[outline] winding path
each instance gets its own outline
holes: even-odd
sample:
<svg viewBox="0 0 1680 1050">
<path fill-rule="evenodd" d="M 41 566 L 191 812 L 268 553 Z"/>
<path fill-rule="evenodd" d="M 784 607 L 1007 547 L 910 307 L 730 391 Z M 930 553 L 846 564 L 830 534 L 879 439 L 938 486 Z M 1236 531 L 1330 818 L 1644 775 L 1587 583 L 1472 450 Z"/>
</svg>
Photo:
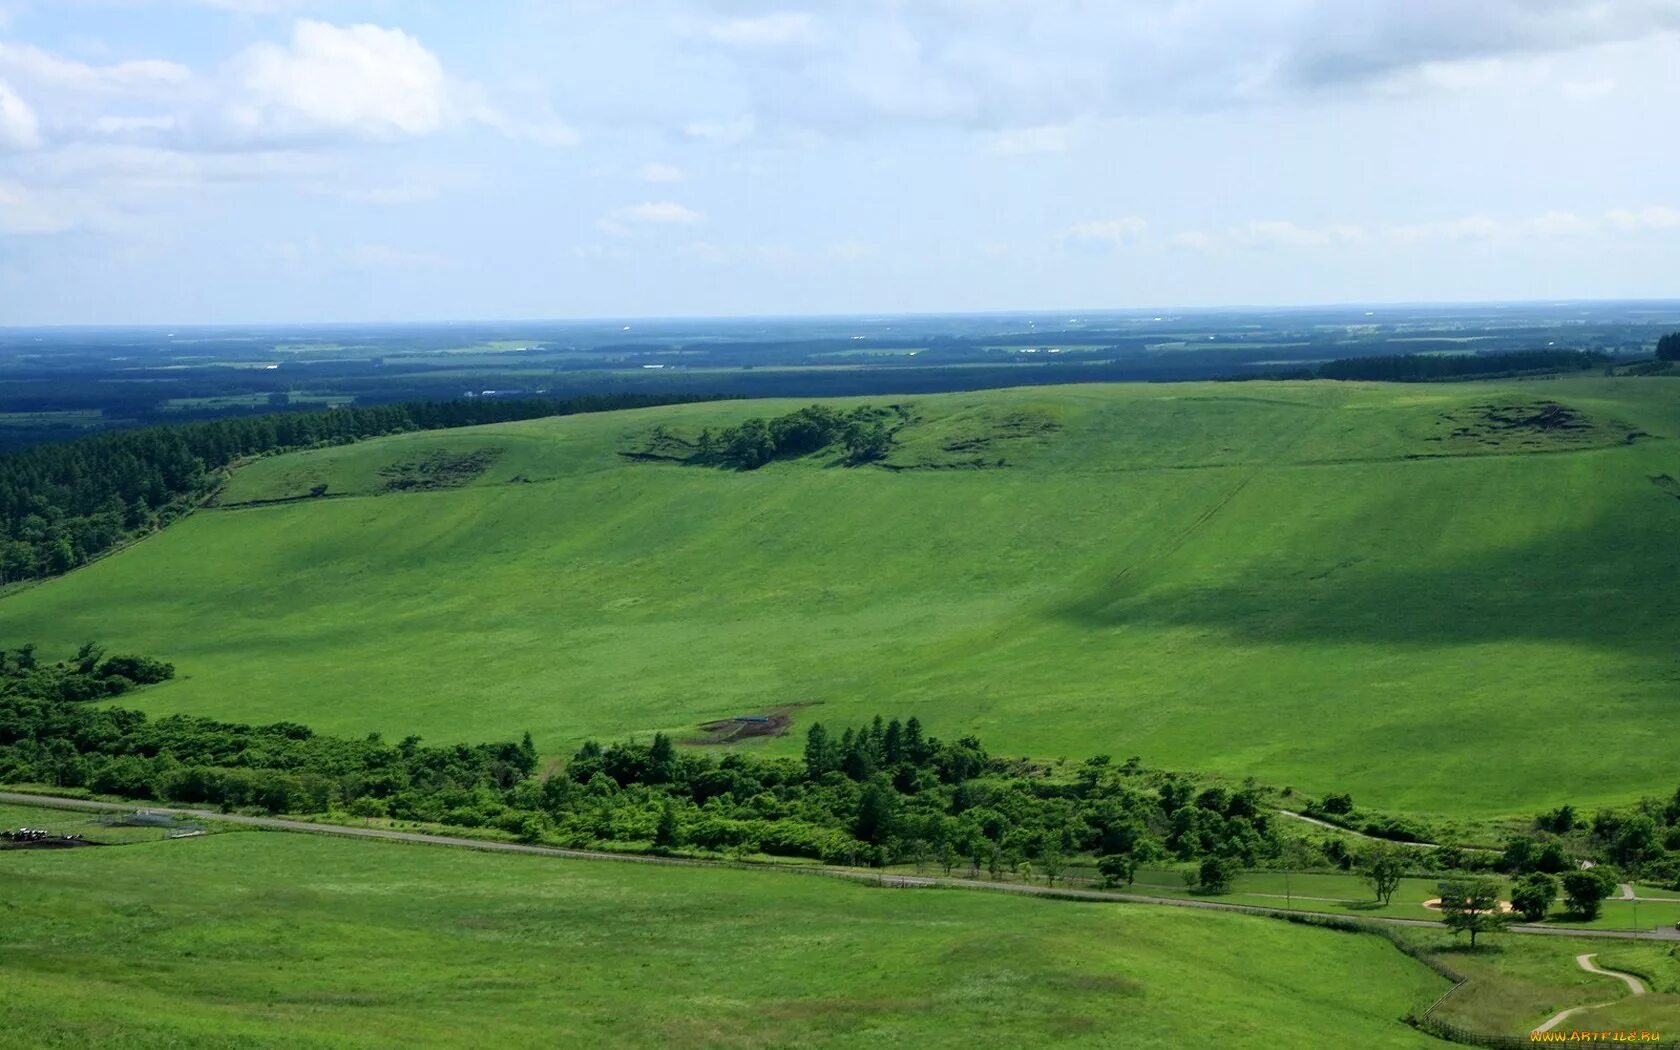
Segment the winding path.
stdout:
<svg viewBox="0 0 1680 1050">
<path fill-rule="evenodd" d="M 1577 955 L 1576 962 L 1586 972 L 1617 978 L 1627 985 L 1632 996 L 1645 995 L 1647 990 L 1642 981 L 1633 975 L 1618 971 L 1603 969 L 1591 961 L 1596 957 L 1596 952 Z M 1587 1011 L 1611 1005 L 1620 1000 L 1610 1001 L 1579 1006 L 1560 1011 L 1534 1029 L 1534 1033 L 1545 1033 L 1550 1031 L 1569 1017 Z"/>
<path fill-rule="evenodd" d="M 1423 928 L 1443 928 L 1439 921 L 1385 916 L 1350 916 L 1344 913 L 1290 910 L 1209 900 L 1154 896 L 1145 894 L 1036 885 L 962 878 L 891 874 L 877 871 L 806 865 L 776 865 L 573 849 L 358 826 L 222 813 L 214 810 L 160 807 L 154 809 L 195 819 L 270 830 L 351 837 L 494 852 L 673 866 L 725 868 L 763 872 L 827 876 L 875 885 L 904 888 L 943 887 L 1010 893 L 1057 899 L 1139 903 L 1276 917 L 1307 916 L 1337 920 Z M 1666 929 L 1649 932 L 1601 929 L 1581 929 L 1515 924 L 1505 928 L 1514 933 L 1606 939 L 1680 940 L 1680 930 Z M 0 791 L 0 803 L 78 810 L 131 812 L 145 807 L 72 798 Z"/>
</svg>

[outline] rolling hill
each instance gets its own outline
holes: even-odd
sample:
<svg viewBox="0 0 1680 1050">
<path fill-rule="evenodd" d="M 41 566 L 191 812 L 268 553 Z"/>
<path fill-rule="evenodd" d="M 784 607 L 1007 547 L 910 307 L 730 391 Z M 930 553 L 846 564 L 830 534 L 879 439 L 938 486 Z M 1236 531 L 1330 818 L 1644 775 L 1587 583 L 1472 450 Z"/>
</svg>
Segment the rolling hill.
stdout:
<svg viewBox="0 0 1680 1050">
<path fill-rule="evenodd" d="M 1103 752 L 1318 791 L 1351 790 L 1366 805 L 1448 817 L 1622 801 L 1674 787 L 1668 744 L 1680 701 L 1679 620 L 1680 400 L 1664 380 L 1578 379 L 1433 386 L 1285 383 L 1084 386 L 832 402 L 894 408 L 895 446 L 884 463 L 849 467 L 832 451 L 740 472 L 649 457 L 750 416 L 776 416 L 802 403 L 754 401 L 690 405 L 406 435 L 260 460 L 238 471 L 216 505 L 84 570 L 0 598 L 0 642 L 38 641 L 54 657 L 88 638 L 175 661 L 181 677 L 142 695 L 146 710 L 306 723 L 321 731 L 461 740 L 533 735 L 555 755 L 586 739 L 668 730 L 690 738 L 709 719 L 774 711 L 837 725 L 914 714 L 941 736 L 973 730 L 995 750 L 1051 759 Z"/>
</svg>

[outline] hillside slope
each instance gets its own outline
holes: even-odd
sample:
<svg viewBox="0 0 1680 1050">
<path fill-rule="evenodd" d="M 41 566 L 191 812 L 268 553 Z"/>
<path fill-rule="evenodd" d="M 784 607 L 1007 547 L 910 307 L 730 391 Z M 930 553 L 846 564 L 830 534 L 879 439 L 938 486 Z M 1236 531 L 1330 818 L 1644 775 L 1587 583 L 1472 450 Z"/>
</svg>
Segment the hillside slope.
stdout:
<svg viewBox="0 0 1680 1050">
<path fill-rule="evenodd" d="M 228 833 L 199 839 L 102 849 L 0 854 L 8 917 L 0 932 L 8 993 L 0 999 L 0 1046 L 340 1047 L 481 1046 L 960 1047 L 1198 1045 L 1214 1031 L 1223 1047 L 1319 1046 L 1422 1047 L 1436 1044 L 1398 1020 L 1441 994 L 1447 983 L 1382 940 L 1245 917 L 1156 908 L 1091 906 L 951 891 L 897 891 L 788 875 L 505 856 L 266 833 Z"/>
<path fill-rule="evenodd" d="M 1667 744 L 1677 714 L 1680 545 L 1680 400 L 1660 381 L 1582 380 L 1403 387 L 1314 383 L 1045 388 L 899 399 L 908 419 L 885 466 L 846 467 L 827 454 L 744 472 L 625 457 L 656 446 L 654 426 L 681 437 L 798 406 L 774 401 L 693 405 L 410 435 L 260 461 L 237 474 L 221 504 L 86 570 L 0 599 L 0 642 L 38 641 L 55 655 L 89 637 L 175 661 L 182 677 L 145 693 L 145 708 L 442 740 L 533 735 L 552 753 L 586 738 L 693 728 L 710 719 L 797 705 L 794 725 L 916 714 L 937 734 L 974 730 L 995 750 L 1052 758 L 1106 752 L 1158 766 L 1215 770 L 1315 791 L 1347 789 L 1372 806 L 1447 814 L 1525 812 L 1547 804 L 1614 802 L 1673 787 Z"/>
</svg>

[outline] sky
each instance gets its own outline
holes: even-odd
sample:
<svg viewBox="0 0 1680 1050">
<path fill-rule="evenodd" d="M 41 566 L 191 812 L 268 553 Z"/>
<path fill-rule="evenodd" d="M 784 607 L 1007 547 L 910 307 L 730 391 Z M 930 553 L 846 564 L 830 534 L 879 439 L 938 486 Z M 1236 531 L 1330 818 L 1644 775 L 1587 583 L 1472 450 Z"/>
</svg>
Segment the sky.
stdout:
<svg viewBox="0 0 1680 1050">
<path fill-rule="evenodd" d="M 1680 0 L 786 0 L 0 0 L 0 324 L 193 323 L 869 313 L 1680 296 Z"/>
</svg>

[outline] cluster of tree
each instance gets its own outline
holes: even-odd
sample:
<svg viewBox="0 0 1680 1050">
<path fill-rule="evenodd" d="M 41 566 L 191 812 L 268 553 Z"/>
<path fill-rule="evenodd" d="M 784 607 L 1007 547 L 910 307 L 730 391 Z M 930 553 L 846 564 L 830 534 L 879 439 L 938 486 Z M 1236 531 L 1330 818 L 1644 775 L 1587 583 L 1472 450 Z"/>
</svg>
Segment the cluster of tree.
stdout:
<svg viewBox="0 0 1680 1050">
<path fill-rule="evenodd" d="M 1535 871 L 1555 875 L 1575 867 L 1574 856 L 1587 857 L 1616 866 L 1629 877 L 1680 889 L 1680 789 L 1667 799 L 1647 798 L 1627 810 L 1600 810 L 1589 819 L 1581 818 L 1573 806 L 1565 805 L 1534 818 L 1535 833 L 1513 837 L 1505 847 L 1506 868 L 1515 875 Z"/>
<path fill-rule="evenodd" d="M 558 400 L 475 400 L 348 407 L 316 412 L 288 412 L 102 433 L 71 442 L 38 446 L 0 455 L 0 584 L 64 573 L 130 538 L 162 526 L 207 496 L 221 481 L 221 471 L 241 457 L 326 444 L 337 444 L 404 431 L 440 429 L 539 417 L 702 400 L 692 395 L 661 396 L 617 394 Z"/>
<path fill-rule="evenodd" d="M 534 742 L 424 748 L 416 737 L 387 745 L 376 735 L 360 740 L 322 736 L 294 723 L 253 726 L 182 716 L 155 718 L 120 708 L 71 702 L 51 681 L 148 667 L 155 678 L 169 666 L 136 658 L 103 659 L 93 646 L 49 674 L 29 655 L 10 658 L 0 697 L 0 780 L 80 787 L 115 796 L 293 812 L 327 812 L 502 829 L 534 840 L 631 849 L 686 849 L 725 854 L 770 854 L 857 863 L 911 862 L 1041 877 L 1053 884 L 1073 855 L 1097 856 L 1104 879 L 1129 882 L 1138 863 L 1157 860 L 1218 861 L 1198 868 L 1203 886 L 1219 891 L 1238 869 L 1278 855 L 1279 837 L 1256 789 L 1200 788 L 1190 780 L 1096 757 L 1079 766 L 1073 779 L 1051 779 L 1043 767 L 994 757 L 972 736 L 946 741 L 929 736 L 915 719 L 874 722 L 836 735 L 812 725 L 802 758 L 764 758 L 735 753 L 718 757 L 677 749 L 663 733 L 646 742 L 583 745 L 562 774 L 538 777 Z"/>
<path fill-rule="evenodd" d="M 1051 779 L 1044 768 L 991 756 L 973 736 L 945 742 L 925 734 L 919 722 L 877 719 L 863 727 L 832 735 L 820 722 L 810 728 L 799 760 L 680 754 L 663 735 L 646 744 L 584 745 L 566 769 L 570 789 L 544 785 L 553 832 L 566 841 L 583 836 L 651 839 L 655 847 L 689 846 L 711 851 L 778 854 L 863 863 L 936 863 L 948 874 L 961 865 L 970 875 L 1011 873 L 1056 882 L 1072 855 L 1095 856 L 1105 882 L 1129 882 L 1140 862 L 1217 859 L 1205 884 L 1218 890 L 1240 866 L 1252 866 L 1278 854 L 1279 837 L 1256 789 L 1199 788 L 1186 778 L 1143 771 L 1134 760 L 1119 765 L 1102 755 L 1079 765 L 1072 779 Z M 631 815 L 606 822 L 604 812 L 614 808 Z"/>
<path fill-rule="evenodd" d="M 1309 816 L 1368 836 L 1403 843 L 1429 840 L 1428 830 L 1417 822 L 1389 815 L 1360 811 L 1348 793 L 1330 793 L 1304 804 L 1303 811 Z"/>
<path fill-rule="evenodd" d="M 33 680 L 23 674 L 9 676 L 0 691 L 0 781 L 80 787 L 120 797 L 289 812 L 320 812 L 337 809 L 360 815 L 475 824 L 481 797 L 499 799 L 534 773 L 537 754 L 528 736 L 519 743 L 425 747 L 413 736 L 391 746 L 376 735 L 360 740 L 317 735 L 294 722 L 257 727 L 179 715 L 155 719 L 123 708 L 67 702 L 49 691 L 37 696 L 15 684 Z M 451 822 L 451 809 L 464 806 L 474 819 Z"/>
<path fill-rule="evenodd" d="M 1680 331 L 1661 336 L 1656 343 L 1656 358 L 1660 361 L 1680 361 Z"/>
<path fill-rule="evenodd" d="M 11 652 L 0 650 L 0 695 L 36 700 L 81 701 L 119 696 L 141 685 L 157 683 L 172 678 L 174 671 L 173 665 L 149 657 L 128 655 L 106 656 L 104 648 L 91 641 L 82 645 L 72 659 L 48 664 L 37 660 L 37 645 L 26 644 Z"/>
<path fill-rule="evenodd" d="M 753 417 L 717 433 L 704 429 L 693 444 L 687 462 L 730 467 L 739 470 L 752 470 L 778 459 L 794 458 L 818 452 L 837 444 L 844 448 L 848 463 L 857 464 L 883 459 L 891 449 L 892 433 L 887 423 L 895 417 L 891 411 L 863 405 L 846 413 L 825 405 L 815 404 L 769 420 Z"/>
<path fill-rule="evenodd" d="M 1528 373 L 1578 371 L 1601 366 L 1611 359 L 1607 354 L 1589 351 L 1539 349 L 1485 354 L 1408 354 L 1349 358 L 1330 361 L 1317 366 L 1316 375 L 1323 379 L 1413 382 L 1493 377 Z"/>
</svg>

